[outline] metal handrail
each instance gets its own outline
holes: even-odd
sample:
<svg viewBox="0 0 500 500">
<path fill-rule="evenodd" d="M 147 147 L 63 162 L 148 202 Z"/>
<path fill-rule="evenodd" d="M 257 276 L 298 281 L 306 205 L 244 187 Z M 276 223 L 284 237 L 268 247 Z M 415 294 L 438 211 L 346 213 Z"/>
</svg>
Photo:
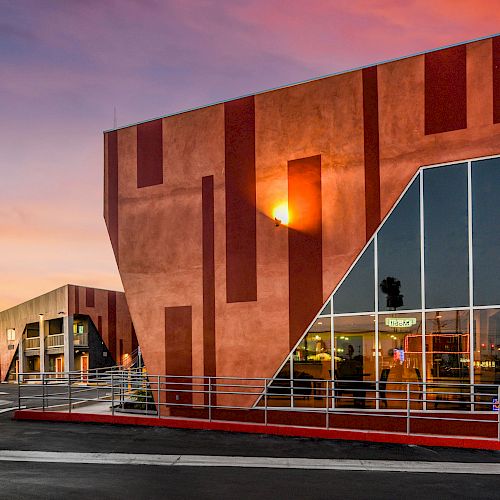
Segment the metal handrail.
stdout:
<svg viewBox="0 0 500 500">
<path fill-rule="evenodd" d="M 465 421 L 481 424 L 497 422 L 500 439 L 500 412 L 496 412 L 496 420 L 492 421 L 493 401 L 500 400 L 500 386 L 493 384 L 480 384 L 445 382 L 380 382 L 364 380 L 285 379 L 227 377 L 209 377 L 194 375 L 148 375 L 141 369 L 122 370 L 119 366 L 90 370 L 83 375 L 77 371 L 57 373 L 60 378 L 53 378 L 53 373 L 20 373 L 18 393 L 19 407 L 30 400 L 43 411 L 62 405 L 70 411 L 75 411 L 75 405 L 105 402 L 110 405 L 112 415 L 117 411 L 127 411 L 127 405 L 135 405 L 150 413 L 153 408 L 158 418 L 167 418 L 166 408 L 207 412 L 197 417 L 213 420 L 218 411 L 234 410 L 263 412 L 266 426 L 270 414 L 294 411 L 303 413 L 312 412 L 325 415 L 325 428 L 331 428 L 332 416 L 337 414 L 383 416 L 406 421 L 407 433 L 412 433 L 412 422 L 422 420 Z M 26 376 L 30 376 L 30 387 L 42 386 L 39 394 L 23 394 L 23 388 L 29 384 L 22 383 Z M 432 412 L 429 405 L 435 405 L 436 412 L 441 404 L 446 405 L 446 410 L 439 410 L 439 415 Z"/>
</svg>

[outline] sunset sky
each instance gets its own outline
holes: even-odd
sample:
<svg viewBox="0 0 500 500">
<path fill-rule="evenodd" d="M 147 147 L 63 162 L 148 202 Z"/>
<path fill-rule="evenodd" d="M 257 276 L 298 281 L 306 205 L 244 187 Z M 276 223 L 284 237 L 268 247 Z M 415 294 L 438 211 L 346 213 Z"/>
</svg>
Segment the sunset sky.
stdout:
<svg viewBox="0 0 500 500">
<path fill-rule="evenodd" d="M 122 288 L 102 216 L 103 162 L 102 131 L 113 126 L 113 110 L 116 105 L 118 126 L 278 86 L 500 32 L 500 1 L 442 0 L 423 1 L 289 0 L 0 0 L 0 246 L 0 310 L 67 283 L 118 289 Z"/>
</svg>

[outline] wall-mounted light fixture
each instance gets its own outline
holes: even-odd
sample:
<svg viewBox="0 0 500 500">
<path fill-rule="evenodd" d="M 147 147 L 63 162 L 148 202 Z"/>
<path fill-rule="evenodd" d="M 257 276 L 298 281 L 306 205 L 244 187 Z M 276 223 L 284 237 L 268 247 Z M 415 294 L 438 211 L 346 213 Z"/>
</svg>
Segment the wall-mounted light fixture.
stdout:
<svg viewBox="0 0 500 500">
<path fill-rule="evenodd" d="M 276 228 L 282 225 L 288 225 L 289 223 L 289 217 L 288 204 L 287 206 L 286 202 L 275 207 L 273 211 L 273 215 Z"/>
</svg>

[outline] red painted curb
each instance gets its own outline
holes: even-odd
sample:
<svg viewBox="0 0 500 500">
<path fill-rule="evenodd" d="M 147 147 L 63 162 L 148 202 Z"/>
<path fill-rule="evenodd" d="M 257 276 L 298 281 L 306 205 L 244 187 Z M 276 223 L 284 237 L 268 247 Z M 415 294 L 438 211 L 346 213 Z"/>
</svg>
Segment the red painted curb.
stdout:
<svg viewBox="0 0 500 500">
<path fill-rule="evenodd" d="M 500 450 L 500 441 L 489 439 L 478 439 L 466 437 L 454 437 L 419 435 L 410 435 L 394 433 L 314 428 L 287 426 L 271 424 L 267 426 L 263 424 L 228 422 L 172 418 L 139 417 L 119 415 L 107 415 L 28 410 L 16 410 L 12 418 L 16 420 L 27 420 L 90 423 L 101 423 L 121 425 L 135 425 L 174 428 L 208 430 L 276 435 L 287 436 L 332 439 L 415 445 Z"/>
</svg>

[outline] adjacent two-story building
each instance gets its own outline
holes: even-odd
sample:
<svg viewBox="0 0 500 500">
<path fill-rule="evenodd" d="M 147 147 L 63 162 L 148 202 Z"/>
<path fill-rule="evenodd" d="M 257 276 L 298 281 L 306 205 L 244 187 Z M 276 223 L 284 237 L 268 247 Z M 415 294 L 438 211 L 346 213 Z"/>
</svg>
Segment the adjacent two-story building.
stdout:
<svg viewBox="0 0 500 500">
<path fill-rule="evenodd" d="M 124 293 L 74 285 L 66 285 L 11 308 L 0 312 L 0 380 L 16 380 L 19 373 L 24 374 L 22 379 L 36 378 L 41 373 L 56 374 L 71 371 L 81 371 L 84 375 L 88 370 L 116 365 L 128 365 L 138 348 L 137 341 Z"/>
</svg>

